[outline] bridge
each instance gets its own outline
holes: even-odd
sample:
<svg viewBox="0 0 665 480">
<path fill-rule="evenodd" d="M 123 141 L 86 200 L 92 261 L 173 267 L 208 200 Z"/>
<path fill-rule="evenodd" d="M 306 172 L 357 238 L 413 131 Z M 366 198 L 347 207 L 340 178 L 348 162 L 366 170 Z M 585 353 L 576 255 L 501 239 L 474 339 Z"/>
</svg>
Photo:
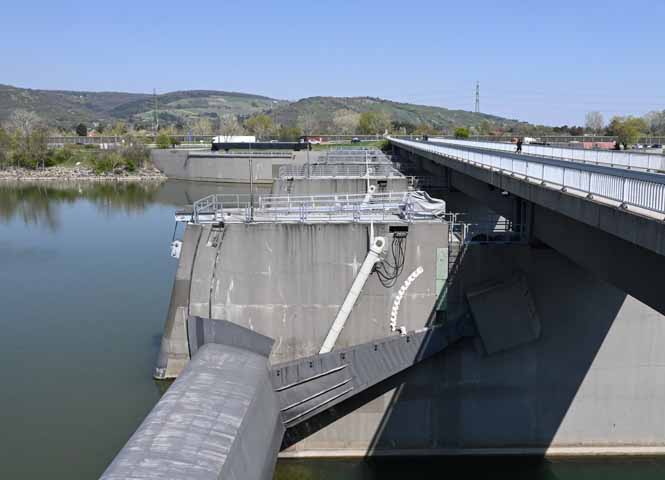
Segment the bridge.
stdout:
<svg viewBox="0 0 665 480">
<path fill-rule="evenodd" d="M 586 151 L 580 149 L 525 145 L 519 155 L 512 144 L 447 140 L 418 141 L 390 138 L 396 153 L 401 159 L 417 163 L 425 172 L 445 178 L 450 186 L 481 202 L 492 210 L 516 223 L 529 225 L 529 234 L 550 246 L 600 277 L 634 296 L 661 313 L 665 313 L 665 298 L 662 294 L 659 277 L 665 266 L 665 159 L 662 155 L 608 151 Z"/>
</svg>

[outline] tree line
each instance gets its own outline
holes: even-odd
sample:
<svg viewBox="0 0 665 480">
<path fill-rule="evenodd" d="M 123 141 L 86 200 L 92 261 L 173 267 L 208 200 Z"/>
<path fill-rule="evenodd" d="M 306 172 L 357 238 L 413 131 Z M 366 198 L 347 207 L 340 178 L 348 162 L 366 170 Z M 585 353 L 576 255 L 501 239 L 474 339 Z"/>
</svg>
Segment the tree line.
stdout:
<svg viewBox="0 0 665 480">
<path fill-rule="evenodd" d="M 35 113 L 23 110 L 16 110 L 10 115 L 9 119 L 0 126 L 0 170 L 11 167 L 33 169 L 64 165 L 88 168 L 99 174 L 109 172 L 131 172 L 144 167 L 149 160 L 149 151 L 139 138 L 132 136 L 128 130 L 124 130 L 119 148 L 111 150 L 101 150 L 95 145 L 69 145 L 59 148 L 48 148 L 48 138 L 51 133 L 42 119 Z"/>
</svg>

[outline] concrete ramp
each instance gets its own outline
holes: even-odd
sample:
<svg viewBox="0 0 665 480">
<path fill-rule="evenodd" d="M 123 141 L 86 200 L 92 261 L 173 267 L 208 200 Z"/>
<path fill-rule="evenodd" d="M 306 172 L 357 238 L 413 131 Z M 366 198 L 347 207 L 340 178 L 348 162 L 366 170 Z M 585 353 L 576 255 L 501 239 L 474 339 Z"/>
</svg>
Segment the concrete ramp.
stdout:
<svg viewBox="0 0 665 480">
<path fill-rule="evenodd" d="M 238 480 L 271 478 L 284 431 L 284 427 L 280 417 L 280 407 L 271 383 L 267 356 L 252 351 L 227 345 L 209 343 L 201 346 L 181 374 L 154 408 L 102 476 L 102 480 L 152 479 L 187 480 Z M 260 340 L 259 345 L 265 345 L 265 340 Z"/>
</svg>

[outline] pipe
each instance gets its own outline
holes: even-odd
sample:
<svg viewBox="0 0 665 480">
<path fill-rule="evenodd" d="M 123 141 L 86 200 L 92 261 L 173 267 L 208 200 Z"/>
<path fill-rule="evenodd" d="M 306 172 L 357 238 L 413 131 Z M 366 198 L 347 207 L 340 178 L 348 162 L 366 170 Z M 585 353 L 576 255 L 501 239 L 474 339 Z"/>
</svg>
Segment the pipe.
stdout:
<svg viewBox="0 0 665 480">
<path fill-rule="evenodd" d="M 376 237 L 370 247 L 370 249 L 341 307 L 340 308 L 334 321 L 319 352 L 321 354 L 330 352 L 333 348 L 356 302 L 375 264 L 379 261 L 379 257 L 385 246 L 385 241 L 384 237 Z"/>
</svg>

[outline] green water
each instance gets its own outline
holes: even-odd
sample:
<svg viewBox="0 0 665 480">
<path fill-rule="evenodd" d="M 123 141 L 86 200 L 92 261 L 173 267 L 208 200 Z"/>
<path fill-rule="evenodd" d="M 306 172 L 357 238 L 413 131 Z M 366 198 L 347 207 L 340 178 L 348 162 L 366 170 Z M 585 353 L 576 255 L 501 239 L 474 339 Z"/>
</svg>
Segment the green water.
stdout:
<svg viewBox="0 0 665 480">
<path fill-rule="evenodd" d="M 86 184 L 11 185 L 0 182 L 0 441 L 0 479 L 96 479 L 156 402 L 165 386 L 151 379 L 177 261 L 169 257 L 174 208 L 213 192 L 240 193 L 245 189 L 169 181 L 161 185 Z M 579 461 L 493 458 L 384 459 L 319 461 L 281 461 L 277 469 L 277 479 L 382 479 L 439 478 L 462 475 L 468 478 L 517 479 L 562 479 L 665 478 L 665 459 L 599 459 Z"/>
</svg>

